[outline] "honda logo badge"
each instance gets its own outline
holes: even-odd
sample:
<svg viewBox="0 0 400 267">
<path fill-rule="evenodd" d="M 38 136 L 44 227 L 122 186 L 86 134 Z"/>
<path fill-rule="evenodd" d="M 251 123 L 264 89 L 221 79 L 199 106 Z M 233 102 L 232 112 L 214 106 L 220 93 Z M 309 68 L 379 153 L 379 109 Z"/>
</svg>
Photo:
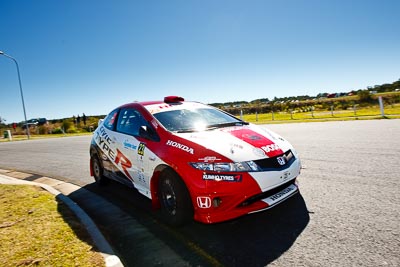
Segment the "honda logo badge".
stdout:
<svg viewBox="0 0 400 267">
<path fill-rule="evenodd" d="M 277 159 L 278 163 L 282 166 L 285 165 L 286 162 L 284 157 L 277 157 Z"/>
<path fill-rule="evenodd" d="M 211 206 L 211 201 L 210 197 L 197 197 L 197 204 L 199 208 L 210 208 Z"/>
</svg>

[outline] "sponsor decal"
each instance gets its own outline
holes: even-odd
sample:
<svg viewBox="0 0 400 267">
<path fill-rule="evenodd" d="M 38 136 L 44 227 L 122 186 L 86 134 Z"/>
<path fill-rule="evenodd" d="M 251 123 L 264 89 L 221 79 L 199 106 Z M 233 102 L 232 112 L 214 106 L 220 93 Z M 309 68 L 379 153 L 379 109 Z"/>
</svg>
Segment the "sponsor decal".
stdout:
<svg viewBox="0 0 400 267">
<path fill-rule="evenodd" d="M 157 121 L 156 120 L 152 120 L 151 123 L 154 127 L 155 128 L 157 129 L 158 127 L 159 126 Z"/>
<path fill-rule="evenodd" d="M 139 171 L 141 172 L 138 172 L 138 179 L 140 183 L 145 184 L 146 184 L 145 176 L 143 171 Z"/>
<path fill-rule="evenodd" d="M 230 174 L 214 174 L 204 173 L 203 176 L 203 180 L 209 180 L 220 181 L 237 182 L 241 182 L 242 180 L 242 175 L 238 174 L 234 175 Z"/>
<path fill-rule="evenodd" d="M 211 206 L 211 198 L 209 197 L 197 197 L 197 204 L 199 208 L 210 208 Z"/>
<path fill-rule="evenodd" d="M 293 186 L 289 186 L 289 187 L 277 193 L 276 194 L 269 197 L 270 200 L 274 201 L 286 195 L 292 191 L 296 189 L 297 188 Z"/>
<path fill-rule="evenodd" d="M 230 144 L 232 148 L 244 149 L 243 148 L 243 146 L 239 144 L 232 143 Z"/>
<path fill-rule="evenodd" d="M 166 145 L 174 147 L 184 151 L 191 154 L 194 154 L 194 149 L 187 146 L 171 140 L 168 140 L 166 143 Z"/>
<path fill-rule="evenodd" d="M 140 143 L 138 147 L 138 154 L 142 156 L 143 156 L 145 151 L 146 146 L 145 143 Z"/>
<path fill-rule="evenodd" d="M 279 163 L 281 166 L 285 165 L 286 162 L 285 157 L 277 157 L 278 164 Z"/>
<path fill-rule="evenodd" d="M 131 143 L 129 143 L 129 140 L 125 140 L 123 144 L 125 146 L 123 147 L 127 149 L 136 150 L 137 148 L 137 146 Z"/>
<path fill-rule="evenodd" d="M 126 175 L 128 177 L 132 180 L 132 178 L 127 169 L 131 168 L 132 164 L 130 160 L 118 149 L 117 148 L 115 152 L 111 147 L 111 139 L 107 133 L 104 127 L 103 126 L 98 130 L 100 131 L 96 131 L 96 137 L 95 139 L 98 146 L 108 158 L 116 164 L 116 165 L 121 167 L 123 171 Z"/>
<path fill-rule="evenodd" d="M 203 158 L 200 158 L 197 160 L 202 161 L 206 163 L 209 162 L 213 162 L 221 160 L 214 156 L 207 156 Z"/>
<path fill-rule="evenodd" d="M 290 177 L 291 173 L 289 171 L 285 171 L 283 175 L 282 177 L 281 175 L 281 179 L 285 180 Z"/>
<path fill-rule="evenodd" d="M 262 137 L 260 135 L 252 134 L 243 134 L 242 137 L 247 139 L 255 141 L 256 140 L 262 140 Z"/>
<path fill-rule="evenodd" d="M 269 144 L 271 145 L 262 146 L 261 149 L 262 149 L 267 153 L 273 152 L 281 149 L 280 148 L 277 144 Z"/>
</svg>

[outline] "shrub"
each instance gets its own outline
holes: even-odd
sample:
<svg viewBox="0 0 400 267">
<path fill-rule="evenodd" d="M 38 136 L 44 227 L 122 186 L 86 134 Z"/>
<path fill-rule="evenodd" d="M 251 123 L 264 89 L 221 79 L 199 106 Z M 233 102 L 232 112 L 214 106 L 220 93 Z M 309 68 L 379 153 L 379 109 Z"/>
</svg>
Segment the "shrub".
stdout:
<svg viewBox="0 0 400 267">
<path fill-rule="evenodd" d="M 37 129 L 38 134 L 48 134 L 49 130 L 47 126 L 43 125 L 41 127 L 40 125 Z"/>
<path fill-rule="evenodd" d="M 79 131 L 73 126 L 71 127 L 67 130 L 65 131 L 68 133 L 78 133 Z"/>
<path fill-rule="evenodd" d="M 63 132 L 61 128 L 56 128 L 52 130 L 52 134 L 63 134 Z"/>
<path fill-rule="evenodd" d="M 69 132 L 68 131 L 73 125 L 74 124 L 70 121 L 68 120 L 63 120 L 62 124 L 62 128 L 63 128 L 65 132 Z"/>
</svg>

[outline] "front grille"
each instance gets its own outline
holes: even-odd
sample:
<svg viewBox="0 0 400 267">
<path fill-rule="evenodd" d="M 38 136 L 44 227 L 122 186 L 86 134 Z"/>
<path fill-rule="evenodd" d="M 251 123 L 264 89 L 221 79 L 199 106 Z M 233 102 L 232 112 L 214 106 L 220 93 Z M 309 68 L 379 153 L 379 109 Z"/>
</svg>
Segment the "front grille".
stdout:
<svg viewBox="0 0 400 267">
<path fill-rule="evenodd" d="M 238 207 L 242 207 L 250 205 L 258 201 L 269 197 L 281 191 L 291 185 L 295 183 L 295 179 L 292 180 L 287 182 L 275 188 L 270 190 L 253 196 L 245 200 L 245 201 L 238 205 Z"/>
<path fill-rule="evenodd" d="M 281 155 L 279 155 L 275 157 L 258 160 L 253 161 L 255 162 L 262 171 L 279 171 L 287 168 L 291 166 L 291 164 L 295 161 L 295 157 L 290 149 L 287 152 Z"/>
</svg>

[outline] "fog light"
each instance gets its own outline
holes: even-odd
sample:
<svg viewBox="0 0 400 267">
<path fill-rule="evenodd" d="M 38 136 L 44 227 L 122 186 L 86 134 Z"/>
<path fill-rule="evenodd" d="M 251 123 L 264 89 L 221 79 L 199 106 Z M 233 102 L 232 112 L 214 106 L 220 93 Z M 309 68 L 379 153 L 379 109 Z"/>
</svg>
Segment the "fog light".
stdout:
<svg viewBox="0 0 400 267">
<path fill-rule="evenodd" d="M 222 201 L 219 197 L 217 197 L 213 199 L 213 207 L 219 207 L 221 205 Z"/>
</svg>

